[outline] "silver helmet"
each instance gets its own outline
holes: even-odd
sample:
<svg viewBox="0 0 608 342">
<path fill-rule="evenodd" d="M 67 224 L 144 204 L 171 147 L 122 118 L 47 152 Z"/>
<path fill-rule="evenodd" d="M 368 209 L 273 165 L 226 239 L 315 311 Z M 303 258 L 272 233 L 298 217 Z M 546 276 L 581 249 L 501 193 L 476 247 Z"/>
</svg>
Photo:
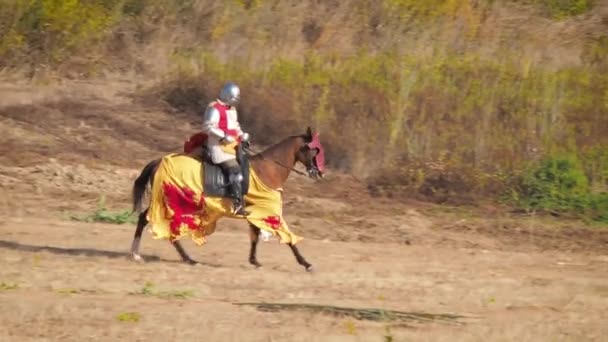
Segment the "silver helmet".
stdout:
<svg viewBox="0 0 608 342">
<path fill-rule="evenodd" d="M 235 83 L 231 82 L 227 82 L 223 87 L 219 95 L 219 99 L 223 102 L 231 106 L 236 106 L 240 99 L 240 89 Z"/>
</svg>

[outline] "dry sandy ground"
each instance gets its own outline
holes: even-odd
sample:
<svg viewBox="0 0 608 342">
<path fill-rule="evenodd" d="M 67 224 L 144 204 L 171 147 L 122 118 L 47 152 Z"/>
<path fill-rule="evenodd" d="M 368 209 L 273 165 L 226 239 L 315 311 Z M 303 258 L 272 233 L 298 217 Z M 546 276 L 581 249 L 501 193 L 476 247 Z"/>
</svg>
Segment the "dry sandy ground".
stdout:
<svg viewBox="0 0 608 342">
<path fill-rule="evenodd" d="M 424 340 L 561 341 L 602 340 L 608 333 L 608 290 L 606 258 L 555 252 L 519 253 L 460 248 L 433 249 L 426 246 L 408 246 L 392 243 L 351 243 L 308 240 L 302 243 L 302 252 L 318 268 L 314 274 L 307 274 L 295 263 L 288 249 L 273 242 L 262 245 L 259 256 L 264 268 L 254 270 L 247 263 L 247 233 L 229 227 L 213 236 L 209 244 L 200 250 L 188 243 L 189 250 L 203 265 L 192 267 L 178 263 L 177 255 L 168 244 L 148 238 L 144 240 L 143 252 L 150 261 L 140 265 L 125 258 L 133 227 L 96 224 L 86 224 L 27 218 L 13 218 L 0 225 L 2 266 L 0 273 L 5 288 L 17 283 L 17 289 L 5 289 L 0 292 L 2 305 L 0 339 L 10 341 L 35 340 L 128 340 L 301 341 L 308 340 L 381 341 L 387 325 L 307 313 L 267 313 L 232 304 L 238 302 L 270 302 L 330 304 L 351 307 L 371 307 L 431 313 L 452 313 L 470 316 L 460 325 L 440 323 L 414 323 L 390 328 L 396 340 Z M 153 291 L 179 293 L 192 290 L 190 298 L 167 298 L 155 295 Z M 120 322 L 116 315 L 133 311 L 140 315 L 140 322 Z M 153 283 L 152 294 L 133 294 L 145 287 L 147 282 Z"/>
<path fill-rule="evenodd" d="M 188 241 L 185 246 L 202 265 L 184 266 L 170 245 L 144 235 L 142 251 L 148 262 L 139 264 L 126 258 L 134 226 L 69 221 L 69 214 L 92 212 L 102 194 L 112 209 L 128 209 L 130 183 L 147 160 L 177 148 L 192 129 L 190 119 L 135 103 L 119 93 L 100 93 L 94 84 L 74 84 L 52 89 L 0 84 L 0 213 L 4 218 L 0 223 L 0 341 L 144 341 L 383 341 L 390 334 L 394 341 L 603 341 L 608 334 L 608 235 L 605 229 L 582 227 L 580 223 L 561 220 L 515 217 L 492 207 L 473 211 L 411 203 L 395 203 L 370 196 L 364 185 L 346 175 L 333 174 L 321 184 L 293 176 L 286 187 L 286 215 L 293 230 L 305 238 L 300 247 L 304 256 L 317 268 L 311 275 L 298 266 L 287 248 L 274 241 L 260 245 L 259 258 L 265 267 L 255 270 L 247 264 L 248 236 L 245 222 L 224 220 L 206 246 L 198 248 Z M 375 322 L 308 312 L 264 312 L 252 307 L 235 305 L 241 302 L 305 303 L 467 316 L 454 322 L 435 321 Z M 140 125 L 141 117 L 154 118 L 155 123 Z M 170 124 L 173 136 L 160 134 Z M 130 92 L 119 84 L 114 89 Z"/>
</svg>

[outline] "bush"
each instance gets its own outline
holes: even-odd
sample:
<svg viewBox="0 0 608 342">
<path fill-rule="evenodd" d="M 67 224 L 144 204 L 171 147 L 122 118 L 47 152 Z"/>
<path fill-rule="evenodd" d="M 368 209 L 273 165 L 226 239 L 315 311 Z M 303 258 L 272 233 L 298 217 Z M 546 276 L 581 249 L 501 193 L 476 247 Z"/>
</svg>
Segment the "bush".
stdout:
<svg viewBox="0 0 608 342">
<path fill-rule="evenodd" d="M 524 198 L 523 200 L 526 205 L 533 208 L 565 210 L 572 209 L 583 209 L 585 205 L 583 200 L 589 191 L 588 181 L 580 164 L 575 156 L 559 156 L 544 159 L 541 163 L 524 177 L 522 184 Z"/>
<path fill-rule="evenodd" d="M 590 203 L 591 216 L 597 221 L 602 221 L 600 222 L 608 223 L 608 193 L 603 193 L 592 196 Z"/>
<path fill-rule="evenodd" d="M 106 29 L 111 27 L 119 21 L 121 12 L 121 1 L 115 0 L 94 1 L 82 0 L 17 0 L 2 9 L 0 15 L 4 24 L 2 28 L 2 38 L 0 42 L 0 59 L 5 61 L 0 66 L 10 60 L 22 63 L 21 58 L 37 59 L 52 64 L 59 62 L 68 57 L 73 50 L 87 46 L 96 39 L 104 37 L 107 33 Z"/>
<path fill-rule="evenodd" d="M 543 3 L 550 12 L 553 17 L 558 18 L 562 18 L 570 16 L 578 15 L 586 12 L 590 10 L 592 6 L 592 0 L 542 0 Z"/>
<path fill-rule="evenodd" d="M 561 155 L 563 156 L 548 157 L 541 161 L 539 165 L 529 171 L 523 178 L 518 204 L 526 208 L 577 214 L 577 216 L 586 217 L 600 221 L 608 222 L 608 193 L 602 193 L 598 194 L 591 192 L 588 179 L 580 162 L 575 155 Z"/>
</svg>

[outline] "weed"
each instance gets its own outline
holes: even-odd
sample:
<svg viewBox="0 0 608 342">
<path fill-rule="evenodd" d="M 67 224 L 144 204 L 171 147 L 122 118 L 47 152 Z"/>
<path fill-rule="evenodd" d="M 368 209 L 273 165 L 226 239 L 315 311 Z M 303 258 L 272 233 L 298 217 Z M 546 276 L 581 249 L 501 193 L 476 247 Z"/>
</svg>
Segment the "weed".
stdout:
<svg viewBox="0 0 608 342">
<path fill-rule="evenodd" d="M 347 334 L 352 335 L 356 335 L 356 324 L 351 320 L 347 320 L 345 323 L 345 327 Z"/>
<path fill-rule="evenodd" d="M 161 293 L 161 296 L 169 298 L 185 299 L 189 298 L 194 297 L 194 292 L 191 290 L 178 290 L 174 291 L 168 291 Z"/>
<path fill-rule="evenodd" d="M 541 2 L 554 18 L 561 19 L 567 17 L 578 15 L 584 13 L 588 11 L 592 8 L 592 0 L 542 0 L 538 1 Z"/>
<path fill-rule="evenodd" d="M 139 322 L 141 316 L 139 313 L 135 312 L 122 312 L 124 313 L 119 313 L 116 317 L 117 320 L 123 322 Z"/>
<path fill-rule="evenodd" d="M 153 282 L 146 282 L 145 285 L 138 291 L 130 294 L 149 296 L 153 296 L 161 298 L 166 298 L 185 299 L 190 298 L 196 296 L 192 290 L 179 290 L 159 291 L 155 291 Z"/>
<path fill-rule="evenodd" d="M 16 283 L 12 283 L 0 282 L 0 290 L 2 291 L 15 290 L 19 288 L 19 285 Z"/>
<path fill-rule="evenodd" d="M 383 336 L 384 342 L 393 342 L 394 340 L 394 336 L 393 336 L 389 326 L 385 326 L 385 335 Z"/>
<path fill-rule="evenodd" d="M 153 290 L 154 284 L 151 282 L 146 282 L 144 286 L 142 288 L 138 293 L 144 295 L 153 295 Z"/>
<path fill-rule="evenodd" d="M 58 294 L 59 293 L 66 294 L 76 294 L 80 293 L 80 290 L 72 288 L 65 288 L 63 289 L 57 289 Z"/>
<path fill-rule="evenodd" d="M 126 210 L 122 212 L 112 212 L 108 211 L 105 207 L 105 199 L 102 197 L 99 202 L 98 207 L 92 214 L 84 216 L 78 216 L 74 215 L 70 216 L 70 219 L 81 222 L 96 222 L 100 223 L 123 224 L 127 224 L 125 223 L 134 224 L 137 222 L 137 217 L 133 215 L 130 211 Z"/>
</svg>

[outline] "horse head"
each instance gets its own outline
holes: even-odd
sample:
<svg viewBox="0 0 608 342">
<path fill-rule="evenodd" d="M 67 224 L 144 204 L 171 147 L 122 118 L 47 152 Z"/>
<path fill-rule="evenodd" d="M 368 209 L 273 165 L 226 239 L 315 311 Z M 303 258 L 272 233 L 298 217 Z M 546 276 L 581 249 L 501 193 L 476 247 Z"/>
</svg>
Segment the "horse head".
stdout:
<svg viewBox="0 0 608 342">
<path fill-rule="evenodd" d="M 306 132 L 303 136 L 304 142 L 299 148 L 296 153 L 296 160 L 305 166 L 309 177 L 314 179 L 323 178 L 325 167 L 324 148 L 320 141 L 318 132 L 313 132 L 309 126 Z"/>
</svg>

